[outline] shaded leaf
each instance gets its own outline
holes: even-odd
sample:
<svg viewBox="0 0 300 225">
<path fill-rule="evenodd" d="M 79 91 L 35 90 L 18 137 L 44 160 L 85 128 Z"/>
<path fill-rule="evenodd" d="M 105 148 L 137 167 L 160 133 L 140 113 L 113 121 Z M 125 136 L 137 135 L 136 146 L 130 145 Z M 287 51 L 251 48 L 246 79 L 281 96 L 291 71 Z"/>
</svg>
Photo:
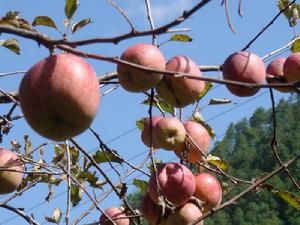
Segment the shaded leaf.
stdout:
<svg viewBox="0 0 300 225">
<path fill-rule="evenodd" d="M 4 40 L 0 40 L 0 46 L 2 46 L 19 55 L 20 55 L 20 50 L 18 40 L 13 38 L 14 39 Z"/>
<path fill-rule="evenodd" d="M 49 189 L 47 197 L 44 199 L 48 202 L 50 202 L 50 201 L 54 196 L 54 189 L 52 185 L 50 184 L 48 184 L 48 187 Z"/>
<path fill-rule="evenodd" d="M 79 204 L 82 199 L 83 191 L 81 187 L 76 186 L 72 185 L 74 186 L 71 186 L 71 200 L 73 207 L 74 207 Z"/>
<path fill-rule="evenodd" d="M 30 153 L 32 149 L 32 145 L 31 140 L 30 140 L 28 135 L 24 135 L 25 144 L 24 149 L 25 147 L 25 153 L 28 157 L 32 157 L 32 156 L 28 154 Z"/>
<path fill-rule="evenodd" d="M 214 98 L 210 100 L 208 104 L 211 105 L 226 104 L 228 104 L 232 102 L 230 99 L 222 98 L 218 99 Z"/>
<path fill-rule="evenodd" d="M 194 113 L 190 119 L 191 120 L 196 122 L 200 124 L 206 128 L 211 138 L 215 138 L 216 135 L 213 129 L 210 125 L 205 122 L 203 118 L 199 112 L 195 112 L 197 113 Z"/>
<path fill-rule="evenodd" d="M 297 24 L 297 20 L 299 19 L 300 15 L 300 5 L 296 3 L 294 3 L 290 5 L 283 13 L 286 17 L 288 20 L 290 26 L 293 27 Z M 286 0 L 278 0 L 278 4 L 277 5 L 280 11 L 281 10 L 282 10 L 288 6 L 291 2 L 292 1 Z"/>
<path fill-rule="evenodd" d="M 90 18 L 85 18 L 87 19 L 84 19 L 76 23 L 72 26 L 72 33 L 74 33 L 82 28 L 92 22 Z"/>
<path fill-rule="evenodd" d="M 93 155 L 93 159 L 98 163 L 113 162 L 120 163 L 124 162 L 123 161 L 116 151 L 112 150 L 111 152 L 109 151 L 97 150 Z"/>
<path fill-rule="evenodd" d="M 157 108 L 159 107 L 160 108 L 165 112 L 169 113 L 173 115 L 175 114 L 175 108 L 171 105 L 162 100 L 158 95 L 155 95 L 154 98 L 155 101 L 153 102 L 153 106 Z M 141 104 L 150 105 L 151 99 L 149 96 L 148 98 L 141 103 Z"/>
<path fill-rule="evenodd" d="M 66 0 L 65 9 L 65 14 L 68 19 L 70 19 L 73 15 L 77 9 L 79 5 L 79 0 Z"/>
<path fill-rule="evenodd" d="M 62 213 L 60 209 L 59 208 L 55 208 L 53 212 L 53 215 L 54 216 L 50 217 L 45 216 L 45 220 L 51 223 L 54 223 L 59 224 L 60 222 L 62 217 Z"/>
<path fill-rule="evenodd" d="M 200 100 L 204 97 L 213 86 L 213 83 L 209 82 L 205 82 L 205 86 L 204 90 L 200 93 L 197 100 L 199 101 Z"/>
<path fill-rule="evenodd" d="M 88 171 L 82 171 L 79 176 L 78 178 L 83 179 L 89 183 L 91 187 L 97 188 L 101 188 L 102 190 L 102 187 L 105 182 L 101 181 L 100 183 L 98 180 L 99 179 L 96 175 L 96 172 L 95 171 L 92 173 Z"/>
<path fill-rule="evenodd" d="M 297 40 L 293 43 L 291 47 L 291 50 L 294 54 L 296 52 L 300 52 L 300 39 Z"/>
<path fill-rule="evenodd" d="M 206 161 L 215 166 L 219 167 L 221 170 L 226 171 L 228 170 L 229 165 L 227 161 L 223 160 L 220 158 L 216 156 L 210 155 L 212 154 L 209 154 L 206 159 Z"/>
<path fill-rule="evenodd" d="M 19 17 L 19 12 L 13 11 L 8 11 L 5 16 L 0 18 L 0 25 L 5 25 L 12 26 L 17 28 L 21 28 L 26 30 L 35 31 L 35 30 L 28 21 L 25 20 Z"/>
<path fill-rule="evenodd" d="M 51 27 L 57 29 L 57 27 L 55 23 L 50 17 L 46 16 L 36 16 L 32 24 L 34 26 L 44 26 Z"/>
<path fill-rule="evenodd" d="M 143 131 L 144 129 L 144 120 L 147 118 L 143 118 L 141 119 L 137 121 L 136 120 L 136 125 L 140 131 Z"/>
<path fill-rule="evenodd" d="M 292 193 L 286 190 L 282 190 L 277 192 L 277 195 L 287 202 L 288 204 L 292 206 L 299 211 L 300 211 L 300 202 L 299 198 Z"/>
<path fill-rule="evenodd" d="M 145 194 L 148 190 L 148 182 L 147 182 L 143 180 L 138 179 L 134 179 L 132 183 L 138 188 L 140 193 Z"/>
<path fill-rule="evenodd" d="M 177 34 L 173 35 L 170 39 L 170 41 L 174 41 L 185 42 L 192 42 L 193 39 L 189 36 L 184 34 Z"/>
</svg>

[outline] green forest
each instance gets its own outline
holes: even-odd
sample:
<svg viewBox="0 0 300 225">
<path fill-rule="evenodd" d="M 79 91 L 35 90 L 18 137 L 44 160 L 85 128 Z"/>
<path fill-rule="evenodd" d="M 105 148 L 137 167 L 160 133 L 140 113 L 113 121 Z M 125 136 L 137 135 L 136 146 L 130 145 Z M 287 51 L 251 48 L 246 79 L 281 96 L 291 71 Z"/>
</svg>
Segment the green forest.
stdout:
<svg viewBox="0 0 300 225">
<path fill-rule="evenodd" d="M 228 173 L 234 177 L 252 181 L 252 179 L 270 172 L 279 166 L 277 161 L 274 156 L 271 146 L 271 142 L 273 135 L 273 124 L 272 109 L 258 108 L 249 119 L 245 118 L 238 122 L 229 126 L 223 139 L 217 142 L 211 152 L 212 155 L 218 156 L 229 163 Z M 261 188 L 254 192 L 250 193 L 246 196 L 227 208 L 214 214 L 205 220 L 205 225 L 262 225 L 266 224 L 279 225 L 295 225 L 300 224 L 300 215 L 299 211 L 274 194 L 274 190 L 287 190 L 299 197 L 299 191 L 291 181 L 285 172 L 282 172 L 268 181 L 269 186 L 273 191 Z M 275 107 L 277 139 L 278 141 L 277 150 L 280 158 L 284 162 L 296 156 L 300 151 L 300 96 L 295 94 L 286 99 L 281 99 Z M 224 197 L 223 202 L 247 187 L 247 184 L 240 184 L 236 185 L 227 179 L 219 177 L 226 185 L 227 194 Z M 300 183 L 300 161 L 296 161 L 289 169 L 295 179 Z M 137 208 L 141 199 L 141 193 L 130 194 L 130 202 Z"/>
</svg>

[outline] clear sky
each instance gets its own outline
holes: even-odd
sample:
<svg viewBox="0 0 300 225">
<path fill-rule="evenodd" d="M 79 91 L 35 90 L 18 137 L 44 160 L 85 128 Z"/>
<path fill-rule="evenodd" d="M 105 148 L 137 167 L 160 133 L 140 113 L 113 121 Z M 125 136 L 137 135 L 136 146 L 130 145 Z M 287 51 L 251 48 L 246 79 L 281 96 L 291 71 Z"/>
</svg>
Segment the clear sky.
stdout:
<svg viewBox="0 0 300 225">
<path fill-rule="evenodd" d="M 229 1 L 230 5 L 229 9 L 233 25 L 238 33 L 233 35 L 227 24 L 224 7 L 220 6 L 221 1 L 213 1 L 176 28 L 191 28 L 189 35 L 193 38 L 193 42 L 189 43 L 170 42 L 160 47 L 167 59 L 180 54 L 187 55 L 199 65 L 221 65 L 228 55 L 243 48 L 276 14 L 278 10 L 275 1 L 266 0 L 264 1 L 243 1 L 243 18 L 239 18 L 237 1 Z M 146 157 L 147 149 L 141 142 L 140 134 L 134 122 L 147 115 L 148 106 L 140 104 L 146 97 L 142 94 L 135 94 L 127 92 L 119 86 L 116 90 L 104 96 L 101 100 L 99 111 L 92 126 L 100 135 L 110 148 L 117 150 L 121 156 L 137 165 Z M 249 117 L 257 107 L 269 108 L 271 103 L 267 89 L 261 90 L 253 97 L 245 98 L 236 97 L 229 93 L 224 86 L 215 84 L 214 88 L 200 103 L 201 113 L 206 121 L 214 128 L 217 139 L 221 139 L 229 124 L 237 121 L 244 117 Z M 75 40 L 97 37 L 104 37 L 120 35 L 129 31 L 129 26 L 115 9 L 105 1 L 88 0 L 90 1 L 80 1 L 80 6 L 74 17 L 75 22 L 90 16 L 93 22 L 69 38 Z M 20 1 L 16 0 L 0 0 L 0 17 L 9 11 L 19 11 L 21 17 L 32 22 L 35 16 L 51 16 L 58 26 L 63 30 L 64 10 L 64 1 L 45 0 L 41 1 L 35 0 Z M 47 195 L 47 185 L 41 184 L 10 203 L 14 207 L 24 207 L 28 214 L 33 213 L 37 221 L 42 223 L 44 214 L 51 216 L 53 208 L 58 207 L 64 212 L 66 207 L 65 185 L 55 189 L 55 199 L 48 204 L 44 200 Z M 28 70 L 35 63 L 50 54 L 43 46 L 39 47 L 34 41 L 18 38 L 22 54 L 18 56 L 0 47 L 0 73 Z M 249 49 L 257 54 L 263 56 L 283 46 L 293 38 L 294 30 L 289 27 L 285 17 L 281 16 Z M 194 0 L 152 0 L 154 22 L 156 27 L 171 21 L 198 2 Z M 152 43 L 151 36 L 123 41 L 117 45 L 109 44 L 97 44 L 79 48 L 88 52 L 111 56 L 120 56 L 123 51 L 133 43 L 142 42 Z M 138 0 L 117 1 L 127 13 L 138 30 L 149 29 L 149 24 L 147 20 L 144 1 Z M 23 119 L 17 121 L 9 134 L 3 140 L 2 146 L 10 148 L 10 140 L 17 140 L 23 145 L 23 135 L 29 135 L 35 147 L 47 140 L 34 133 Z M 22 74 L 0 78 L 0 89 L 7 91 L 17 90 Z M 4 209 L 0 208 L 0 224 L 6 225 L 25 224 L 25 221 Z M 83 147 L 90 151 L 97 149 L 98 143 L 92 134 L 88 131 L 76 138 Z M 99 76 L 117 69 L 115 64 L 93 60 L 88 60 Z M 216 106 L 207 106 L 207 102 L 212 98 L 227 98 L 232 100 L 232 104 Z M 100 206 L 104 208 L 120 204 L 115 195 L 111 194 Z M 174 160 L 175 154 L 160 150 L 156 156 L 164 161 Z M 51 28 L 37 27 L 38 31 L 46 33 L 54 38 L 60 38 L 59 33 Z M 90 206 L 91 202 L 87 203 L 70 211 L 73 219 Z M 99 216 L 99 212 L 95 212 L 88 217 L 80 224 L 95 221 Z M 171 34 L 157 36 L 158 44 L 170 39 Z M 183 118 L 188 118 L 193 108 L 188 107 L 183 110 Z M 53 145 L 48 145 L 46 149 L 46 157 L 53 155 Z M 2 116 L 9 110 L 9 105 L 1 105 L 0 110 Z M 275 91 L 276 101 L 287 96 Z M 0 39 L 9 39 L 11 35 L 1 34 Z M 207 76 L 219 76 L 216 72 L 203 74 Z M 129 180 L 141 175 L 137 171 Z M 280 56 L 286 56 L 291 52 L 285 51 Z M 133 186 L 129 184 L 129 191 L 134 190 Z M 8 197 L 0 196 L 0 202 Z M 110 170 L 108 175 L 115 176 Z M 14 114 L 20 114 L 19 108 Z M 96 195 L 102 195 L 100 190 Z M 108 168 L 105 164 L 102 168 Z M 85 197 L 83 202 L 88 201 Z M 124 172 L 121 168 L 117 169 Z"/>
</svg>

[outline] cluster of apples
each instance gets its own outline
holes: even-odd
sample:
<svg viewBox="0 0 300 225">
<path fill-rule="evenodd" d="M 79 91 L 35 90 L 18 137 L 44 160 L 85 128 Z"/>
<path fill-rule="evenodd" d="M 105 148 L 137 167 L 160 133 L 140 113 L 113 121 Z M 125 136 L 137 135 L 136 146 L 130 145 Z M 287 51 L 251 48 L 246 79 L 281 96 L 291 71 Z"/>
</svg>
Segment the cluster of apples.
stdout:
<svg viewBox="0 0 300 225">
<path fill-rule="evenodd" d="M 220 184 L 216 177 L 210 174 L 205 172 L 194 175 L 186 166 L 178 163 L 166 163 L 160 165 L 157 169 L 157 173 L 153 173 L 149 181 L 149 190 L 143 198 L 140 208 L 144 218 L 148 221 L 150 225 L 185 225 L 190 223 L 201 217 L 206 212 L 214 207 L 219 206 L 222 200 L 222 189 Z M 117 225 L 129 225 L 129 219 L 125 217 L 127 213 L 118 208 L 109 208 L 105 211 Z M 110 225 L 112 224 L 103 213 L 100 218 L 100 224 L 105 225 Z M 163 211 L 161 203 L 162 199 L 173 207 L 166 207 Z M 202 225 L 204 221 L 200 221 L 197 225 Z"/>
<path fill-rule="evenodd" d="M 177 117 L 164 117 L 159 115 L 155 115 L 150 118 L 143 119 L 143 130 L 141 136 L 142 141 L 146 146 L 151 147 L 151 143 L 154 148 L 160 148 L 171 151 L 174 151 L 177 156 L 181 159 L 193 163 L 200 161 L 202 161 L 203 158 L 208 152 L 211 139 L 209 134 L 207 130 L 204 126 L 197 122 L 190 120 L 186 121 L 182 123 Z"/>
</svg>

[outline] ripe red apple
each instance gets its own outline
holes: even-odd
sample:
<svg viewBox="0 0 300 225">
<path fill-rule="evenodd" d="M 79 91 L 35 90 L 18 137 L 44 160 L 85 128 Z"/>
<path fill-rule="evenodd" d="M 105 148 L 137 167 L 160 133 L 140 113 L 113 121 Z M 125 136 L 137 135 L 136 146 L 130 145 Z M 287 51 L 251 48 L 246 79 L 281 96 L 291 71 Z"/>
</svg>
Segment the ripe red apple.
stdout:
<svg viewBox="0 0 300 225">
<path fill-rule="evenodd" d="M 283 73 L 283 67 L 284 63 L 286 60 L 286 58 L 280 57 L 271 61 L 268 65 L 266 69 L 266 73 L 274 76 L 279 78 L 283 78 L 285 81 L 285 77 Z M 282 87 L 278 88 L 274 88 L 277 90 L 284 93 L 293 91 L 293 89 L 291 88 L 287 88 Z M 274 79 L 271 79 L 267 81 L 270 83 L 280 83 L 280 82 Z"/>
<path fill-rule="evenodd" d="M 291 54 L 286 60 L 283 67 L 283 73 L 285 77 L 288 82 L 293 82 L 300 81 L 300 52 L 296 52 L 296 53 Z"/>
<path fill-rule="evenodd" d="M 222 200 L 222 188 L 217 178 L 211 174 L 209 173 L 200 173 L 196 175 L 195 174 L 196 186 L 194 196 L 204 202 L 205 202 L 205 206 L 204 207 L 206 211 L 211 209 L 211 208 L 219 206 Z"/>
<path fill-rule="evenodd" d="M 0 169 L 1 167 L 0 176 L 0 194 L 4 194 L 13 192 L 14 191 L 18 188 L 22 181 L 24 168 L 21 161 L 19 159 L 17 155 L 13 152 L 12 151 L 1 148 L 0 149 Z M 5 169 L 10 170 L 12 171 L 4 171 Z"/>
<path fill-rule="evenodd" d="M 152 200 L 158 205 L 158 197 L 161 195 L 165 197 L 165 198 L 176 206 L 180 206 L 185 204 L 190 198 L 194 194 L 195 188 L 195 177 L 189 169 L 183 165 L 178 163 L 167 163 L 161 165 L 158 169 L 156 174 L 152 174 L 149 181 L 149 193 Z M 158 186 L 157 186 L 156 175 L 158 180 L 160 189 L 159 194 L 157 190 Z"/>
<path fill-rule="evenodd" d="M 209 134 L 205 127 L 198 123 L 194 121 L 187 121 L 183 123 L 187 134 L 186 137 L 185 143 L 176 148 L 175 151 L 176 154 L 179 158 L 184 159 L 185 154 L 185 150 L 187 151 L 186 160 L 191 163 L 196 163 L 194 162 L 202 161 L 203 156 L 202 152 L 207 155 L 209 148 L 211 139 Z"/>
<path fill-rule="evenodd" d="M 19 101 L 26 120 L 29 124 L 36 132 L 45 137 L 57 141 L 63 141 L 79 134 L 86 130 L 92 122 L 97 112 L 100 98 L 100 90 L 98 81 L 95 73 L 91 66 L 83 59 L 77 56 L 70 54 L 60 54 L 49 56 L 36 64 L 27 72 L 22 81 L 19 90 Z"/>
<path fill-rule="evenodd" d="M 201 211 L 195 204 L 189 202 L 187 203 L 181 207 L 176 209 L 176 210 L 169 214 L 167 221 L 167 225 L 187 225 L 194 221 L 198 219 L 202 216 L 202 212 Z M 204 223 L 202 220 L 195 225 L 203 225 Z"/>
<path fill-rule="evenodd" d="M 176 117 L 164 117 L 160 119 L 159 119 L 153 128 L 154 140 L 157 146 L 158 146 L 166 150 L 172 150 L 179 146 L 183 144 L 185 139 L 186 133 L 185 129 L 181 121 Z"/>
<path fill-rule="evenodd" d="M 168 103 L 176 107 L 182 108 L 196 101 L 201 93 L 205 87 L 205 82 L 200 80 L 190 79 L 183 77 L 164 76 L 160 83 L 156 86 L 156 90 L 161 98 Z M 196 64 L 189 58 L 180 54 L 179 56 L 174 57 L 167 62 L 166 66 L 166 70 L 171 71 L 182 73 L 188 73 L 192 75 L 198 76 L 202 76 L 201 72 Z"/>
<path fill-rule="evenodd" d="M 148 118 L 146 118 L 143 122 L 144 128 L 141 134 L 141 138 L 143 142 L 146 146 L 150 147 L 150 121 L 150 117 Z M 155 143 L 154 138 L 153 132 L 153 128 L 160 119 L 164 117 L 161 116 L 159 115 L 155 115 L 151 117 L 152 118 L 152 144 L 154 148 L 159 148 L 159 146 Z"/>
<path fill-rule="evenodd" d="M 116 224 L 117 225 L 129 225 L 130 223 L 130 222 L 129 218 L 124 218 L 126 217 L 126 213 L 123 212 L 120 208 L 112 207 L 107 209 L 106 208 L 105 212 Z M 100 225 L 113 225 L 113 223 L 109 221 L 107 217 L 103 214 L 100 217 L 99 222 L 100 220 Z"/>
<path fill-rule="evenodd" d="M 157 85 L 160 80 L 161 80 L 163 75 L 159 73 L 152 73 L 144 72 L 143 70 L 130 67 L 126 65 L 118 64 L 117 68 L 118 76 L 119 81 L 122 87 L 128 91 L 133 92 L 143 92 Z M 165 70 L 165 60 L 163 55 L 159 49 L 155 46 L 150 44 L 143 43 L 139 43 L 132 46 L 125 50 L 121 57 L 122 60 L 125 60 L 139 65 L 161 70 Z"/>
<path fill-rule="evenodd" d="M 265 66 L 263 62 L 260 57 L 253 53 L 248 51 L 242 51 L 231 54 L 225 61 L 222 67 L 223 74 L 223 78 L 227 80 L 250 83 L 259 84 L 264 84 L 266 79 L 266 73 Z M 258 92 L 259 88 L 250 89 L 250 88 L 234 86 L 232 85 L 225 85 L 231 93 L 237 96 L 243 97 L 252 96 Z"/>
</svg>

